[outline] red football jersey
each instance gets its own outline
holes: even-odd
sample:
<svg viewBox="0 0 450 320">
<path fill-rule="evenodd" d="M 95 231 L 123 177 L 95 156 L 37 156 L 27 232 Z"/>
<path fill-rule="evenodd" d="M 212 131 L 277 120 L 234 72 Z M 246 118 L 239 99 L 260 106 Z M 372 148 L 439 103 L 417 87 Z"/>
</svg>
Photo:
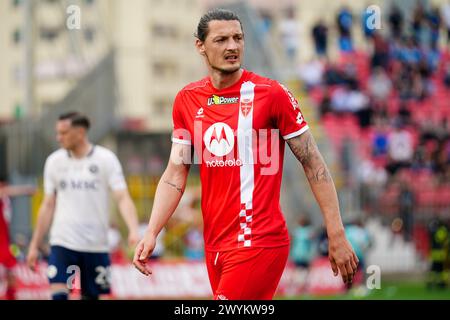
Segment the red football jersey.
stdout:
<svg viewBox="0 0 450 320">
<path fill-rule="evenodd" d="M 6 220 L 4 215 L 4 211 L 5 207 L 3 199 L 0 199 L 0 265 L 4 265 L 7 268 L 12 268 L 16 263 L 15 259 L 10 250 L 9 245 L 9 235 L 8 224 Z"/>
<path fill-rule="evenodd" d="M 262 77 L 244 69 L 240 80 L 230 87 L 219 90 L 212 85 L 209 77 L 188 85 L 177 94 L 173 108 L 173 129 L 172 142 L 193 145 L 195 152 L 195 163 L 199 163 L 202 188 L 201 204 L 204 223 L 204 233 L 205 249 L 209 251 L 225 251 L 242 247 L 275 247 L 289 244 L 289 237 L 285 221 L 281 211 L 279 201 L 285 140 L 299 135 L 308 130 L 308 126 L 293 95 L 277 81 Z"/>
</svg>

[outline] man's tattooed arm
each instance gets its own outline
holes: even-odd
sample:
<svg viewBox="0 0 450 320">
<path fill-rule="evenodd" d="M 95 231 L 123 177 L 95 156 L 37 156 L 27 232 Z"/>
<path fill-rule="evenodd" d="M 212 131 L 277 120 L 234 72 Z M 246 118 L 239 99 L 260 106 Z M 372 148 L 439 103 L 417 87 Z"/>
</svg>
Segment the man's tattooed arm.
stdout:
<svg viewBox="0 0 450 320">
<path fill-rule="evenodd" d="M 296 137 L 286 140 L 293 153 L 296 157 L 301 163 L 305 171 L 305 173 L 310 183 L 327 183 L 332 182 L 332 179 L 325 162 L 319 151 L 314 139 L 312 135 L 308 130 L 306 132 Z"/>
<path fill-rule="evenodd" d="M 176 189 L 179 193 L 183 194 L 183 190 L 184 192 L 183 188 L 177 186 L 177 185 L 166 180 L 163 181 L 163 182 Z"/>
</svg>

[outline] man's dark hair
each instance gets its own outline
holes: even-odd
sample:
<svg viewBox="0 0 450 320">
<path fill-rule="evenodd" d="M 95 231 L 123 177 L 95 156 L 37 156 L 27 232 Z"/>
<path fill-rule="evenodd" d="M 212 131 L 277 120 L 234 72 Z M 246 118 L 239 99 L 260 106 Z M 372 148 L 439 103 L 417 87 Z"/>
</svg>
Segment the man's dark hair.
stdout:
<svg viewBox="0 0 450 320">
<path fill-rule="evenodd" d="M 231 21 L 235 20 L 239 22 L 243 31 L 242 23 L 237 15 L 233 12 L 228 10 L 222 9 L 214 9 L 209 11 L 201 17 L 197 27 L 197 31 L 195 35 L 200 41 L 204 42 L 208 34 L 209 30 L 208 26 L 209 22 L 214 20 Z"/>
<path fill-rule="evenodd" d="M 73 127 L 82 127 L 86 129 L 87 131 L 90 127 L 90 122 L 89 118 L 85 115 L 78 112 L 66 112 L 68 113 L 61 114 L 58 119 L 59 120 L 70 120 Z"/>
</svg>

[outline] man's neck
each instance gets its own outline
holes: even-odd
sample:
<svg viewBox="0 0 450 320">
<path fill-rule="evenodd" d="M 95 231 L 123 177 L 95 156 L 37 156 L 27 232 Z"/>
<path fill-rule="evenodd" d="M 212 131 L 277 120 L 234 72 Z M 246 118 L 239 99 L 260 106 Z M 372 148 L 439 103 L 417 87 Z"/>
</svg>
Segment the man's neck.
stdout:
<svg viewBox="0 0 450 320">
<path fill-rule="evenodd" d="M 240 69 L 235 72 L 228 74 L 226 74 L 217 70 L 211 70 L 210 75 L 211 80 L 213 85 L 215 88 L 220 90 L 231 86 L 237 82 L 238 82 L 242 75 L 244 69 Z"/>
<path fill-rule="evenodd" d="M 91 150 L 92 146 L 90 142 L 86 140 L 85 140 L 72 150 L 70 150 L 70 154 L 75 158 L 82 158 L 86 156 Z"/>
</svg>

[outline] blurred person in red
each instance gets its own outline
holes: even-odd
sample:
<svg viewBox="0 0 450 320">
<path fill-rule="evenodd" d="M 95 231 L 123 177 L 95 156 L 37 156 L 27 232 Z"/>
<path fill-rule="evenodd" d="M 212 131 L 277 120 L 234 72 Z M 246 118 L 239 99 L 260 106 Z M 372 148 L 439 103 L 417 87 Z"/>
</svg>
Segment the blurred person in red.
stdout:
<svg viewBox="0 0 450 320">
<path fill-rule="evenodd" d="M 35 188 L 31 186 L 8 186 L 5 177 L 0 176 L 0 264 L 6 268 L 7 285 L 6 294 L 6 300 L 15 300 L 16 297 L 15 292 L 15 284 L 13 270 L 16 264 L 16 259 L 11 252 L 10 248 L 10 244 L 8 223 L 10 218 L 8 214 L 9 201 L 9 197 L 28 195 L 34 194 Z"/>
<path fill-rule="evenodd" d="M 176 96 L 173 109 L 173 127 L 171 155 L 167 167 L 158 184 L 148 227 L 145 235 L 136 248 L 133 262 L 136 268 L 146 276 L 152 273 L 147 261 L 155 247 L 157 236 L 177 207 L 185 189 L 193 152 L 198 156 L 202 188 L 201 203 L 204 225 L 205 260 L 214 297 L 218 300 L 263 299 L 272 299 L 286 264 L 289 252 L 289 235 L 279 201 L 285 143 L 278 142 L 284 139 L 302 165 L 311 187 L 323 214 L 329 239 L 329 258 L 335 277 L 340 271 L 344 283 L 350 283 L 356 271 L 358 260 L 346 237 L 340 214 L 338 200 L 333 180 L 304 119 L 297 101 L 289 90 L 278 82 L 261 76 L 241 68 L 244 46 L 244 33 L 238 16 L 231 11 L 215 9 L 202 16 L 197 28 L 196 48 L 204 60 L 208 69 L 208 76 L 183 88 Z"/>
</svg>

